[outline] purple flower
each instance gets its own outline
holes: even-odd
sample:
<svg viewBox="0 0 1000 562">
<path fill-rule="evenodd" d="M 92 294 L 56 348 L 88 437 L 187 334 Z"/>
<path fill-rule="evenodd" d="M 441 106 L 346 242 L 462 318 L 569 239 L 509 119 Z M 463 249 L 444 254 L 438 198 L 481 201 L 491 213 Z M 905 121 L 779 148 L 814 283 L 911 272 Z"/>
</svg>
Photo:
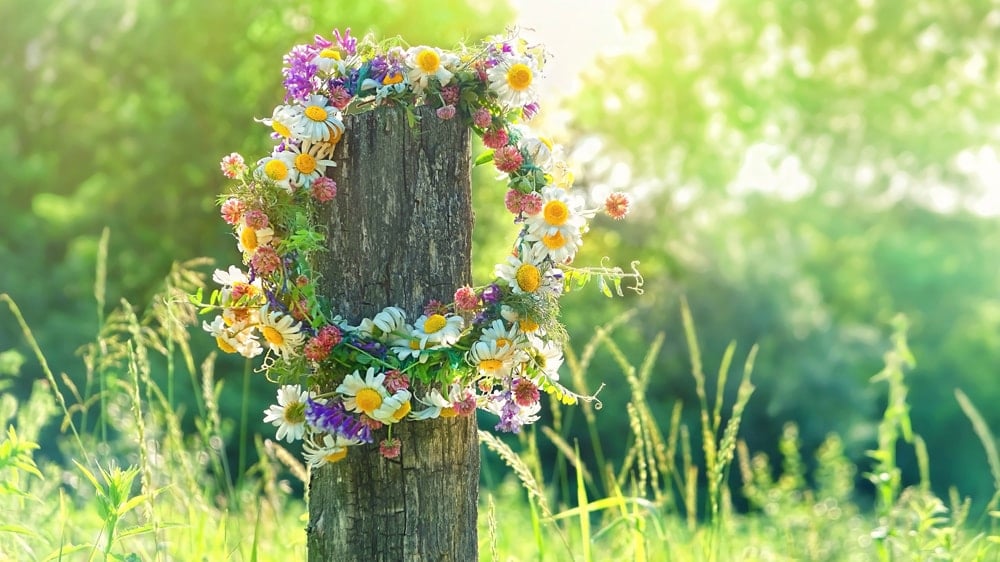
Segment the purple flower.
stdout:
<svg viewBox="0 0 1000 562">
<path fill-rule="evenodd" d="M 338 44 L 348 55 L 352 55 L 356 54 L 357 40 L 356 38 L 351 37 L 351 31 L 349 27 L 345 31 L 343 35 L 340 33 L 339 29 L 334 29 L 333 34 Z"/>
<path fill-rule="evenodd" d="M 520 410 L 518 406 L 512 399 L 512 393 L 508 391 L 504 393 L 500 399 L 504 401 L 503 405 L 500 412 L 500 420 L 496 425 L 494 429 L 505 432 L 515 433 L 519 433 L 523 422 L 517 417 Z"/>
<path fill-rule="evenodd" d="M 456 113 L 456 109 L 454 105 L 446 105 L 436 110 L 436 113 L 439 118 L 443 120 L 449 120 L 453 118 Z"/>
<path fill-rule="evenodd" d="M 482 295 L 482 299 L 485 304 L 496 304 L 500 299 L 501 294 L 500 289 L 498 285 L 493 283 L 483 289 Z"/>
<path fill-rule="evenodd" d="M 288 53 L 284 56 L 283 60 L 285 67 L 281 70 L 284 77 L 283 84 L 286 90 L 286 101 L 294 99 L 302 100 L 306 99 L 313 89 L 313 81 L 317 68 L 312 62 L 318 51 L 314 45 L 297 45 Z"/>
<path fill-rule="evenodd" d="M 332 402 L 322 403 L 309 398 L 306 405 L 305 417 L 308 425 L 319 431 L 369 443 L 373 442 L 370 429 L 356 418 L 346 411 L 341 402 Z"/>
<path fill-rule="evenodd" d="M 522 107 L 522 113 L 525 120 L 531 120 L 538 112 L 541 108 L 537 102 L 532 102 L 527 104 Z"/>
</svg>

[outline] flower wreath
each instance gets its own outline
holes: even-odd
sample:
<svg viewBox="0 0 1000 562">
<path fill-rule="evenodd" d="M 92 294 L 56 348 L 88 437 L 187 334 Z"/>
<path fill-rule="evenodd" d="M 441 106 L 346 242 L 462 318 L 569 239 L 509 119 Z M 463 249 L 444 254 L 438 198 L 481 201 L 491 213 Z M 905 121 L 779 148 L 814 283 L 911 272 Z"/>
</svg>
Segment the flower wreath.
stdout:
<svg viewBox="0 0 1000 562">
<path fill-rule="evenodd" d="M 276 145 L 270 154 L 249 167 L 237 152 L 221 159 L 223 175 L 238 182 L 220 198 L 222 218 L 233 228 L 246 270 L 236 266 L 214 271 L 213 280 L 220 285 L 206 304 L 199 293 L 191 299 L 206 312 L 219 312 L 213 321 L 202 323 L 222 351 L 252 358 L 266 353 L 262 369 L 278 386 L 277 402 L 265 411 L 264 421 L 277 427 L 276 437 L 291 442 L 302 439 L 306 463 L 315 468 L 344 458 L 350 446 L 374 442 L 373 431 L 388 425 L 388 435 L 379 445 L 383 457 L 397 457 L 402 443 L 390 433 L 396 422 L 471 415 L 479 408 L 499 416 L 496 430 L 514 432 L 538 419 L 540 390 L 570 404 L 597 397 L 574 394 L 558 382 L 565 333 L 558 321 L 558 297 L 572 285 L 581 285 L 596 276 L 604 294 L 621 293 L 622 279 L 631 279 L 638 293 L 643 282 L 633 262 L 631 274 L 614 267 L 578 268 L 569 265 L 581 244 L 588 220 L 601 210 L 617 220 L 627 215 L 630 200 L 621 192 L 610 195 L 601 209 L 585 210 L 582 196 L 572 193 L 573 175 L 553 144 L 518 123 L 537 113 L 535 83 L 545 60 L 544 49 L 529 45 L 514 32 L 449 52 L 428 46 L 404 47 L 399 39 L 378 43 L 369 35 L 359 42 L 349 31 L 334 30 L 332 40 L 317 35 L 313 43 L 295 46 L 284 58 L 285 102 L 260 122 L 272 128 Z M 381 105 L 404 106 L 411 124 L 417 119 L 413 107 L 429 104 L 440 119 L 461 119 L 471 127 L 489 150 L 475 161 L 477 165 L 492 162 L 508 183 L 505 205 L 521 226 L 513 254 L 495 267 L 496 280 L 482 287 L 458 287 L 452 303 L 430 302 L 411 324 L 402 309 L 391 306 L 353 326 L 330 311 L 317 291 L 308 256 L 324 249 L 324 236 L 314 223 L 315 207 L 333 200 L 339 186 L 326 176 L 335 146 L 344 133 L 343 114 L 360 112 Z"/>
</svg>

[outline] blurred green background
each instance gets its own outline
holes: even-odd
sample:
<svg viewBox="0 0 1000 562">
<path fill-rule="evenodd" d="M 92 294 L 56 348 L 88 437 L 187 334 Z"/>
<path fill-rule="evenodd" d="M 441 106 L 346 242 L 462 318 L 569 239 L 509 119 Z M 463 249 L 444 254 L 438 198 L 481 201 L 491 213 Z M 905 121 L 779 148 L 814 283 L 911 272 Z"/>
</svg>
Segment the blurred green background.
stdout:
<svg viewBox="0 0 1000 562">
<path fill-rule="evenodd" d="M 659 331 L 668 334 L 648 392 L 665 419 L 674 401 L 696 402 L 677 310 L 682 294 L 691 305 L 710 372 L 730 340 L 739 343 L 738 358 L 760 343 L 754 378 L 758 388 L 744 418 L 743 434 L 753 451 L 775 451 L 783 424 L 796 421 L 807 452 L 832 431 L 842 435 L 853 458 L 864 465 L 884 402 L 883 389 L 868 383 L 881 364 L 895 314 L 907 315 L 917 366 L 910 376 L 913 426 L 928 441 L 934 487 L 943 493 L 951 485 L 982 503 L 993 490 L 982 449 L 952 395 L 956 387 L 970 395 L 995 431 L 999 427 L 1000 303 L 997 292 L 1000 263 L 1000 79 L 1000 6 L 989 0 L 834 0 L 542 2 L 511 6 L 491 2 L 183 0 L 0 0 L 0 202 L 0 288 L 19 303 L 55 371 L 85 381 L 78 349 L 94 338 L 99 322 L 93 292 L 98 240 L 109 226 L 108 310 L 122 297 L 141 306 L 158 290 L 173 261 L 210 255 L 220 266 L 236 260 L 234 243 L 214 204 L 225 184 L 217 166 L 221 156 L 237 150 L 251 159 L 266 152 L 269 140 L 252 118 L 266 116 L 281 98 L 280 58 L 291 46 L 338 27 L 445 47 L 502 31 L 508 23 L 547 20 L 569 47 L 549 63 L 581 70 L 582 88 L 564 73 L 548 86 L 541 121 L 554 127 L 577 168 L 578 184 L 599 197 L 614 188 L 633 193 L 636 209 L 624 224 L 596 219 L 577 263 L 595 265 L 607 254 L 618 265 L 641 259 L 646 293 L 607 301 L 593 288 L 563 298 L 564 317 L 574 342 L 584 342 L 597 326 L 632 308 L 638 312 L 615 334 L 626 354 L 638 361 Z M 488 172 L 477 175 L 476 273 L 482 283 L 512 237 Z M 607 443 L 627 433 L 625 385 L 606 387 L 599 419 Z M 237 419 L 242 362 L 221 357 L 215 373 L 227 383 L 222 415 Z M 0 323 L 0 350 L 29 355 L 15 324 L 6 315 Z M 620 379 L 611 357 L 598 355 L 590 385 Z M 577 26 L 583 12 L 611 5 L 618 19 Z M 12 393 L 25 395 L 41 368 L 28 360 Z M 272 385 L 258 378 L 253 390 L 262 410 L 273 394 Z M 182 404 L 193 389 L 178 382 L 176 400 Z M 207 354 L 211 338 L 195 337 L 195 345 Z M 901 463 L 915 479 L 915 461 L 904 457 Z M 19 369 L 9 352 L 0 369 Z"/>
</svg>

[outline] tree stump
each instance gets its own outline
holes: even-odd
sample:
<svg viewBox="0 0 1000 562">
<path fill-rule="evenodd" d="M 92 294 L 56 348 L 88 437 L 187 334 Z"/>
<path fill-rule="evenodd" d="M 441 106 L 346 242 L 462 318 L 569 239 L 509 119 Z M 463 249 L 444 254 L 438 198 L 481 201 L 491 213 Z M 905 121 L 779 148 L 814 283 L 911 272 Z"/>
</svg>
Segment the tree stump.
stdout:
<svg viewBox="0 0 1000 562">
<path fill-rule="evenodd" d="M 333 156 L 338 165 L 328 173 L 339 184 L 337 197 L 320 215 L 328 230 L 328 250 L 317 259 L 320 289 L 331 300 L 334 310 L 354 324 L 392 304 L 404 309 L 412 322 L 430 298 L 450 303 L 455 289 L 469 282 L 472 224 L 469 129 L 458 120 L 441 121 L 429 107 L 417 108 L 419 122 L 411 128 L 402 107 L 387 107 L 346 117 L 346 131 Z M 376 444 L 351 447 L 345 460 L 312 471 L 309 488 L 308 552 L 310 561 L 473 561 L 478 559 L 477 510 L 480 463 L 475 416 L 394 424 L 392 434 L 403 442 L 400 457 L 389 461 L 381 456 L 376 443 L 385 437 L 386 429 L 375 432 Z"/>
</svg>

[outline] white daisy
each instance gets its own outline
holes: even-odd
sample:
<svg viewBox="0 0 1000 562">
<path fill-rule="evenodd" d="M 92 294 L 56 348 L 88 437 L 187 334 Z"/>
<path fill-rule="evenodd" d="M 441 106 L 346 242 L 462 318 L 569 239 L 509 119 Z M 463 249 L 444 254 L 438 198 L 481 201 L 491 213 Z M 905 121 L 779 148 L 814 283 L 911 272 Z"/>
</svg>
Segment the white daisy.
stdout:
<svg viewBox="0 0 1000 562">
<path fill-rule="evenodd" d="M 503 320 L 497 319 L 492 322 L 489 326 L 483 329 L 479 341 L 486 342 L 496 342 L 497 349 L 510 346 L 515 350 L 515 354 L 522 358 L 519 360 L 515 359 L 515 363 L 521 362 L 527 359 L 527 354 L 523 351 L 530 345 L 525 335 L 521 333 L 517 326 L 513 324 L 508 329 L 504 324 Z"/>
<path fill-rule="evenodd" d="M 439 390 L 435 388 L 430 390 L 423 398 L 416 399 L 427 408 L 410 413 L 410 418 L 416 420 L 436 419 L 440 417 L 449 418 L 457 415 L 452 402 L 443 396 Z"/>
<path fill-rule="evenodd" d="M 366 414 L 370 417 L 390 395 L 383 383 L 385 378 L 385 373 L 377 373 L 375 367 L 369 367 L 366 372 L 366 376 L 363 380 L 359 371 L 347 375 L 342 383 L 336 388 L 336 392 L 344 396 L 344 407 L 350 411 Z"/>
<path fill-rule="evenodd" d="M 423 353 L 427 349 L 433 348 L 433 346 L 422 345 L 421 340 L 412 335 L 412 327 L 406 326 L 411 333 L 408 335 L 403 335 L 391 341 L 390 346 L 390 351 L 396 355 L 398 359 L 402 361 L 409 359 L 416 360 L 421 363 L 425 363 L 429 356 Z"/>
<path fill-rule="evenodd" d="M 543 230 L 539 230 L 525 234 L 525 240 L 543 248 L 543 250 L 554 263 L 568 263 L 573 259 L 582 245 L 583 237 L 578 229 L 558 229 L 553 233 L 548 233 Z"/>
<path fill-rule="evenodd" d="M 282 385 L 277 392 L 277 404 L 271 406 L 264 412 L 265 416 L 263 421 L 278 427 L 276 434 L 278 440 L 284 439 L 289 443 L 302 438 L 306 430 L 305 417 L 306 402 L 313 394 L 302 390 L 301 385 Z"/>
<path fill-rule="evenodd" d="M 420 342 L 421 349 L 437 346 L 450 346 L 457 342 L 465 325 L 462 316 L 433 314 L 420 316 L 414 324 L 412 336 Z"/>
<path fill-rule="evenodd" d="M 520 331 L 526 335 L 538 337 L 543 336 L 544 332 L 541 328 L 538 322 L 527 316 L 518 314 L 515 310 L 507 305 L 501 305 L 501 316 L 509 322 L 516 323 Z"/>
<path fill-rule="evenodd" d="M 290 176 L 290 182 L 297 187 L 309 187 L 315 179 L 325 175 L 327 168 L 336 166 L 335 161 L 327 159 L 323 156 L 329 143 L 314 143 L 304 140 L 301 145 L 293 143 L 286 143 L 283 151 L 276 151 L 271 155 L 282 160 L 288 168 Z"/>
<path fill-rule="evenodd" d="M 313 142 L 321 142 L 338 143 L 345 129 L 343 122 L 339 119 L 339 111 L 329 104 L 329 100 L 325 96 L 317 95 L 311 95 L 302 105 L 303 109 L 295 130 L 301 140 Z"/>
<path fill-rule="evenodd" d="M 439 49 L 426 46 L 419 46 L 408 49 L 405 59 L 405 63 L 410 70 L 407 73 L 407 77 L 415 92 L 420 92 L 427 87 L 430 77 L 436 78 L 442 86 L 450 83 L 453 73 L 448 69 L 456 65 L 459 59 L 455 55 L 443 52 Z"/>
<path fill-rule="evenodd" d="M 297 123 L 301 117 L 302 109 L 301 107 L 285 105 L 279 105 L 274 108 L 271 119 L 261 119 L 257 121 L 269 126 L 283 138 L 290 139 L 297 137 L 296 131 Z"/>
<path fill-rule="evenodd" d="M 292 177 L 290 163 L 285 159 L 277 157 L 273 154 L 260 160 L 256 169 L 255 174 L 258 179 L 271 181 L 279 187 L 291 193 L 292 191 L 291 181 Z"/>
<path fill-rule="evenodd" d="M 400 421 L 406 417 L 411 411 L 411 393 L 407 390 L 401 389 L 394 394 L 383 400 L 382 404 L 371 413 L 371 417 L 385 424 L 392 424 Z"/>
<path fill-rule="evenodd" d="M 533 293 L 543 286 L 543 274 L 548 268 L 544 263 L 547 258 L 544 247 L 537 245 L 525 245 L 521 247 L 520 255 L 508 257 L 507 263 L 495 265 L 495 275 L 508 284 L 514 293 Z"/>
<path fill-rule="evenodd" d="M 488 71 L 489 86 L 492 91 L 497 94 L 500 103 L 509 107 L 521 107 L 536 100 L 535 78 L 539 71 L 533 58 L 525 56 L 517 56 L 500 60 L 497 64 Z"/>
<path fill-rule="evenodd" d="M 337 462 L 346 457 L 348 451 L 348 447 L 360 444 L 360 441 L 355 440 L 338 435 L 322 434 L 321 438 L 317 435 L 310 439 L 305 440 L 303 444 L 303 455 L 308 465 L 312 468 L 317 468 L 329 463 L 330 464 Z M 320 442 L 315 442 L 318 437 Z"/>
<path fill-rule="evenodd" d="M 238 248 L 241 252 L 248 254 L 252 254 L 261 246 L 269 244 L 273 238 L 274 231 L 269 227 L 259 229 L 255 229 L 242 222 L 237 226 Z"/>
<path fill-rule="evenodd" d="M 203 322 L 203 329 L 216 338 L 216 342 L 219 349 L 226 353 L 237 353 L 248 358 L 256 357 L 261 354 L 263 350 L 250 324 L 246 321 L 236 322 L 227 319 L 223 316 L 216 316 L 212 323 Z"/>
<path fill-rule="evenodd" d="M 560 376 L 558 372 L 564 361 L 564 357 L 561 345 L 551 340 L 543 340 L 539 338 L 531 338 L 531 358 L 534 365 L 545 377 L 551 381 L 558 381 Z"/>
<path fill-rule="evenodd" d="M 499 346 L 496 340 L 489 341 L 476 341 L 466 355 L 466 362 L 476 368 L 480 375 L 496 378 L 500 378 L 509 375 L 515 366 L 524 360 L 523 356 L 519 352 L 513 345 L 507 345 Z"/>
<path fill-rule="evenodd" d="M 548 172 L 552 166 L 553 160 L 553 144 L 548 138 L 534 136 L 531 132 L 522 127 L 522 135 L 518 143 L 518 147 L 522 154 L 525 155 L 537 166 Z"/>
<path fill-rule="evenodd" d="M 573 196 L 565 190 L 557 187 L 548 186 L 541 189 L 542 207 L 540 212 L 526 217 L 526 222 L 528 233 L 534 235 L 539 239 L 545 235 L 554 236 L 557 232 L 561 232 L 565 240 L 569 240 L 580 233 L 586 223 L 586 219 L 583 213 L 583 201 L 579 197 Z"/>
<path fill-rule="evenodd" d="M 271 311 L 268 304 L 260 308 L 260 323 L 259 328 L 270 349 L 286 359 L 297 354 L 297 349 L 302 346 L 305 340 L 305 334 L 301 331 L 302 325 L 291 316 L 278 311 Z"/>
<path fill-rule="evenodd" d="M 385 308 L 371 319 L 365 318 L 361 322 L 354 330 L 363 337 L 370 339 L 380 339 L 384 340 L 395 335 L 410 334 L 407 328 L 405 311 L 397 307 L 390 307 Z"/>
</svg>

